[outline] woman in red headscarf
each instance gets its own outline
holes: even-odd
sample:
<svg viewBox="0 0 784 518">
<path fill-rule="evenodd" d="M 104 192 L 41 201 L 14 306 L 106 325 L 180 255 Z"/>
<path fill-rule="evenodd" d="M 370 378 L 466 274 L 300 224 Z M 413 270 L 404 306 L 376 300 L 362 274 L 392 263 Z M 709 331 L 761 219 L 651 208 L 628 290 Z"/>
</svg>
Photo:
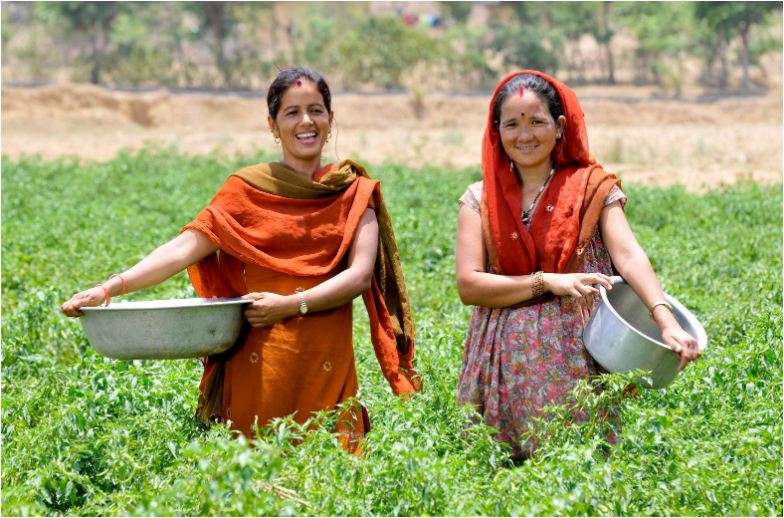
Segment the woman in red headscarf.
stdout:
<svg viewBox="0 0 784 518">
<path fill-rule="evenodd" d="M 533 440 L 520 440 L 547 406 L 566 402 L 576 381 L 596 373 L 596 366 L 584 347 L 581 333 L 597 301 L 595 284 L 612 289 L 610 277 L 615 269 L 650 308 L 665 341 L 681 358 L 681 367 L 699 356 L 696 340 L 680 327 L 670 310 L 648 258 L 635 239 L 624 214 L 625 197 L 618 180 L 590 157 L 582 109 L 572 89 L 539 71 L 523 70 L 506 77 L 494 91 L 483 141 L 482 181 L 471 185 L 461 198 L 456 251 L 458 291 L 464 304 L 476 306 L 470 323 L 458 391 L 458 402 L 474 405 L 487 424 L 499 430 L 498 439 L 512 444 L 514 457 L 528 457 L 535 447 Z"/>
</svg>

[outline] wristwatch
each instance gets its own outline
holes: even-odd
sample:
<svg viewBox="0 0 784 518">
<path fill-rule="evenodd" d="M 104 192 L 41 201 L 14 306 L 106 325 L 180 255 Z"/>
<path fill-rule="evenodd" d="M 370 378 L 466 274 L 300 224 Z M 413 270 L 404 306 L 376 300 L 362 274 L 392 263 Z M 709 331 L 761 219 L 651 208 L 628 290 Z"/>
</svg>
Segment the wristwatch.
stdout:
<svg viewBox="0 0 784 518">
<path fill-rule="evenodd" d="M 300 314 L 303 315 L 307 314 L 308 310 L 308 307 L 304 297 L 304 290 L 300 289 L 297 291 L 300 300 L 299 309 Z"/>
</svg>

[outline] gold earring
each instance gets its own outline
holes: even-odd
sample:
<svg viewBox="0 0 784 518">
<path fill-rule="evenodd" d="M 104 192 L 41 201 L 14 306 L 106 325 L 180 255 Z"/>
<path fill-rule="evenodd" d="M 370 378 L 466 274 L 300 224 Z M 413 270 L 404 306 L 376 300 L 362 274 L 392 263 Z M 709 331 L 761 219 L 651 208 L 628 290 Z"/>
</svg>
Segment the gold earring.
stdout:
<svg viewBox="0 0 784 518">
<path fill-rule="evenodd" d="M 276 145 L 279 145 L 281 141 L 280 137 L 275 135 L 273 135 L 273 138 Z"/>
<path fill-rule="evenodd" d="M 328 135 L 325 142 L 329 142 L 331 137 L 331 128 L 328 133 Z"/>
</svg>

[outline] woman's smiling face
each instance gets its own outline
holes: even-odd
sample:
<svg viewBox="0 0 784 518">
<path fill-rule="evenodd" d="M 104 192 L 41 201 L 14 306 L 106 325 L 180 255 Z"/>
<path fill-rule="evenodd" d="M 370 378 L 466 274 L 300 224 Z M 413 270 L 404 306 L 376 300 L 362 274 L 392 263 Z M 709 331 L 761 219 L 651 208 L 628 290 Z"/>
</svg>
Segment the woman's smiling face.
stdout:
<svg viewBox="0 0 784 518">
<path fill-rule="evenodd" d="M 284 156 L 305 161 L 320 159 L 321 151 L 328 137 L 333 114 L 328 111 L 324 103 L 324 99 L 316 84 L 305 78 L 301 78 L 285 91 L 281 97 L 280 108 L 275 119 L 268 118 L 271 130 L 276 138 L 280 138 Z"/>
<path fill-rule="evenodd" d="M 504 149 L 512 161 L 517 165 L 518 169 L 545 168 L 550 169 L 551 154 L 557 142 L 563 133 L 565 125 L 565 118 L 561 115 L 556 122 L 553 118 L 544 99 L 539 95 L 530 89 L 521 89 L 520 93 L 515 92 L 502 103 L 499 121 L 499 134 Z"/>
</svg>

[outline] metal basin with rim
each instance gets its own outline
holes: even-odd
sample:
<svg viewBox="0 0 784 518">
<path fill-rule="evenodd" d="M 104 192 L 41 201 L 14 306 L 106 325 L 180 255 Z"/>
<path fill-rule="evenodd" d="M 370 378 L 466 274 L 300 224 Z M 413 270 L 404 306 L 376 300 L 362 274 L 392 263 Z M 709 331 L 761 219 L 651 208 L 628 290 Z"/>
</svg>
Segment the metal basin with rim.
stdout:
<svg viewBox="0 0 784 518">
<path fill-rule="evenodd" d="M 650 370 L 649 382 L 642 378 L 643 384 L 651 388 L 664 388 L 676 377 L 679 358 L 663 341 L 659 327 L 650 315 L 647 308 L 632 289 L 621 277 L 615 276 L 613 280 L 613 289 L 609 291 L 599 286 L 601 301 L 584 330 L 583 337 L 587 350 L 600 366 L 611 372 L 624 372 L 637 369 Z M 675 318 L 687 333 L 696 338 L 700 351 L 704 350 L 707 345 L 707 337 L 703 327 L 692 313 L 671 296 L 665 294 L 667 301 L 672 305 Z"/>
<path fill-rule="evenodd" d="M 239 335 L 244 318 L 243 309 L 251 300 L 237 298 L 180 299 L 114 303 L 106 307 L 83 307 L 80 320 L 90 343 L 97 351 L 107 357 L 121 359 L 168 359 L 201 357 L 225 351 L 234 343 Z"/>
</svg>

